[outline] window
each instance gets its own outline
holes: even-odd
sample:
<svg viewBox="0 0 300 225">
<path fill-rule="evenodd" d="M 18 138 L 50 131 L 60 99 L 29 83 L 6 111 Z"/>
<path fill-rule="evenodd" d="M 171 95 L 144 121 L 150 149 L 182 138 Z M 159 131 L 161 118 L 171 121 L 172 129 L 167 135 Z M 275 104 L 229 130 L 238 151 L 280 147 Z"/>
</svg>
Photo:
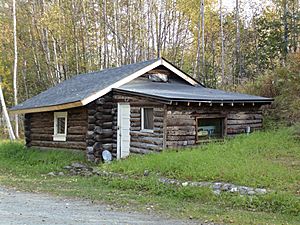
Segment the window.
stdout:
<svg viewBox="0 0 300 225">
<path fill-rule="evenodd" d="M 67 131 L 67 112 L 54 112 L 54 131 L 53 140 L 56 141 L 66 141 Z"/>
<path fill-rule="evenodd" d="M 197 118 L 197 140 L 200 141 L 210 140 L 223 138 L 224 134 L 224 118 Z"/>
<path fill-rule="evenodd" d="M 159 73 L 155 73 L 157 74 L 149 74 L 149 80 L 153 81 L 154 82 L 168 82 L 168 75 Z"/>
<path fill-rule="evenodd" d="M 153 131 L 154 125 L 154 123 L 153 108 L 142 108 L 141 111 L 141 130 L 148 131 Z"/>
</svg>

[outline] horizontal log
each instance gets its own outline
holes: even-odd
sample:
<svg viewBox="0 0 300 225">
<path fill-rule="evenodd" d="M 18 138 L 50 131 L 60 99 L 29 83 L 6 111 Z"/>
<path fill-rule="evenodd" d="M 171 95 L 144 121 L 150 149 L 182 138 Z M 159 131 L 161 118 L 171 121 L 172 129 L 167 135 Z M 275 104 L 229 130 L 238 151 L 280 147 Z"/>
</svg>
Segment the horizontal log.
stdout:
<svg viewBox="0 0 300 225">
<path fill-rule="evenodd" d="M 261 119 L 263 118 L 262 114 L 253 114 L 243 113 L 239 113 L 237 114 L 228 114 L 227 118 L 229 119 L 236 120 L 252 120 Z"/>
<path fill-rule="evenodd" d="M 162 150 L 162 147 L 161 147 L 157 145 L 150 144 L 144 143 L 135 142 L 131 142 L 130 145 L 132 147 L 145 149 L 157 151 Z"/>
<path fill-rule="evenodd" d="M 168 141 L 183 141 L 194 140 L 196 139 L 196 135 L 187 135 L 189 136 L 182 135 L 184 136 L 176 135 L 177 136 L 168 135 L 167 138 Z"/>
<path fill-rule="evenodd" d="M 168 126 L 167 129 L 167 131 L 184 131 L 188 132 L 195 131 L 196 127 L 195 129 L 195 126 Z"/>
<path fill-rule="evenodd" d="M 193 130 L 187 130 L 189 131 L 183 130 L 168 130 L 167 133 L 168 137 L 169 135 L 171 136 L 184 135 L 188 136 L 189 135 L 196 135 L 196 133 L 195 129 Z"/>
<path fill-rule="evenodd" d="M 31 143 L 32 146 L 48 147 L 59 148 L 76 149 L 80 149 L 85 150 L 86 148 L 86 143 L 84 142 L 70 142 L 72 141 L 63 142 L 45 141 L 40 141 L 35 140 L 31 141 Z"/>
<path fill-rule="evenodd" d="M 54 131 L 54 127 L 45 127 L 43 128 L 32 128 L 31 131 L 33 133 L 44 133 L 42 134 L 53 133 Z"/>
<path fill-rule="evenodd" d="M 249 125 L 251 128 L 255 128 L 262 127 L 262 124 L 260 123 L 256 123 L 258 124 L 249 124 L 235 125 L 227 125 L 228 130 L 229 128 L 234 129 L 242 129 L 240 128 L 244 129 L 248 127 Z"/>
<path fill-rule="evenodd" d="M 158 133 L 151 132 L 139 131 L 130 131 L 130 135 L 133 136 L 138 136 L 153 137 L 162 137 L 162 134 Z"/>
<path fill-rule="evenodd" d="M 70 126 L 85 126 L 86 127 L 88 123 L 87 122 L 86 120 L 82 121 L 74 121 L 70 120 L 69 122 L 69 119 L 67 123 L 69 127 Z"/>
<path fill-rule="evenodd" d="M 196 120 L 194 119 L 181 119 L 177 120 L 168 118 L 167 121 L 167 126 L 195 126 L 196 124 Z"/>
<path fill-rule="evenodd" d="M 142 154 L 148 154 L 156 152 L 151 150 L 139 148 L 134 147 L 130 147 L 130 151 L 131 153 Z"/>
<path fill-rule="evenodd" d="M 262 123 L 262 120 L 260 119 L 256 119 L 258 120 L 227 120 L 227 124 L 230 125 L 235 125 L 250 124 L 255 124 Z"/>
<path fill-rule="evenodd" d="M 53 134 L 31 134 L 30 139 L 32 140 L 47 141 L 53 141 Z"/>
<path fill-rule="evenodd" d="M 67 141 L 83 142 L 85 142 L 86 138 L 86 136 L 84 135 L 77 135 L 67 134 Z"/>
<path fill-rule="evenodd" d="M 79 126 L 75 126 L 73 127 L 69 127 L 67 131 L 68 134 L 84 134 L 84 136 L 87 130 L 87 127 Z"/>
<path fill-rule="evenodd" d="M 163 138 L 148 137 L 144 137 L 144 136 L 139 137 L 133 136 L 135 137 L 131 137 L 131 141 L 132 143 L 135 142 L 144 143 L 156 145 L 162 146 L 163 142 Z"/>
</svg>

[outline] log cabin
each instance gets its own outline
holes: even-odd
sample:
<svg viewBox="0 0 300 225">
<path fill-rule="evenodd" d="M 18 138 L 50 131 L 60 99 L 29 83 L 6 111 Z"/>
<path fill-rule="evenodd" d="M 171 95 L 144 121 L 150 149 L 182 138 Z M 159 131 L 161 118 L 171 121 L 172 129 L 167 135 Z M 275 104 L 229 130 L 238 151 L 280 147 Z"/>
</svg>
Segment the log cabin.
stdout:
<svg viewBox="0 0 300 225">
<path fill-rule="evenodd" d="M 206 87 L 163 58 L 160 58 L 90 73 L 77 75 L 27 100 L 11 109 L 13 113 L 24 114 L 24 122 L 26 146 L 53 148 L 76 149 L 85 150 L 88 160 L 97 162 L 101 159 L 103 150 L 109 150 L 115 158 L 120 159 L 134 153 L 142 154 L 156 152 L 171 148 L 187 147 L 215 140 L 221 140 L 227 136 L 232 136 L 243 133 L 248 133 L 262 128 L 262 115 L 261 106 L 272 103 L 272 99 L 263 97 L 224 91 Z"/>
</svg>

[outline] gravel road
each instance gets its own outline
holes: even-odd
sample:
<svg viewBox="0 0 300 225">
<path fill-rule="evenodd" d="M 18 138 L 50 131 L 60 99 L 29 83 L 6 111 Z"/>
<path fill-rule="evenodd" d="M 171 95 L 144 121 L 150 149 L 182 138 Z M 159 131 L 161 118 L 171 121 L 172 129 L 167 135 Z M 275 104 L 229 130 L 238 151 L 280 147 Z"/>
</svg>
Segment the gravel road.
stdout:
<svg viewBox="0 0 300 225">
<path fill-rule="evenodd" d="M 0 224 L 35 225 L 51 224 L 52 225 L 56 224 L 71 225 L 90 225 L 95 224 L 99 225 L 106 224 L 104 225 L 113 224 L 167 224 L 174 225 L 185 224 L 192 224 L 192 221 L 185 221 L 169 219 L 156 216 L 133 212 L 120 212 L 113 210 L 109 206 L 105 205 L 94 204 L 87 201 L 69 199 L 65 199 L 44 194 L 28 193 L 0 187 Z"/>
</svg>

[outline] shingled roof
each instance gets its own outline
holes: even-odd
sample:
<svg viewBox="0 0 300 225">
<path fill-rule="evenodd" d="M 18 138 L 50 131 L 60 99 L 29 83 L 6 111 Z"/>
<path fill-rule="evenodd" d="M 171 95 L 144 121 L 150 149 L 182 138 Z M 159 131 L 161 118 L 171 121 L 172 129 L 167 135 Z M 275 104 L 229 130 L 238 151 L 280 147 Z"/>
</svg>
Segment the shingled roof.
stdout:
<svg viewBox="0 0 300 225">
<path fill-rule="evenodd" d="M 119 91 L 147 97 L 155 98 L 160 100 L 172 102 L 196 102 L 219 103 L 244 103 L 248 102 L 255 103 L 265 103 L 272 102 L 272 99 L 263 97 L 244 94 L 233 92 L 228 92 L 220 90 L 203 87 L 202 85 L 192 86 L 183 82 L 178 81 L 174 80 L 170 80 L 166 83 L 162 82 L 152 82 L 148 80 L 135 80 L 120 87 L 115 89 L 115 90 Z"/>
<path fill-rule="evenodd" d="M 16 113 L 24 113 L 48 111 L 66 109 L 85 105 L 104 95 L 114 89 L 139 94 L 143 94 L 149 96 L 154 96 L 167 99 L 188 100 L 203 101 L 216 100 L 220 101 L 225 100 L 233 101 L 237 100 L 248 101 L 270 102 L 270 99 L 260 97 L 227 92 L 206 88 L 182 71 L 164 59 L 160 58 L 123 66 L 90 73 L 77 75 L 17 105 L 10 109 L 12 111 Z M 131 82 L 136 78 L 159 66 L 163 66 L 170 70 L 187 82 L 185 84 L 167 83 L 169 84 L 147 83 L 139 83 Z"/>
</svg>

